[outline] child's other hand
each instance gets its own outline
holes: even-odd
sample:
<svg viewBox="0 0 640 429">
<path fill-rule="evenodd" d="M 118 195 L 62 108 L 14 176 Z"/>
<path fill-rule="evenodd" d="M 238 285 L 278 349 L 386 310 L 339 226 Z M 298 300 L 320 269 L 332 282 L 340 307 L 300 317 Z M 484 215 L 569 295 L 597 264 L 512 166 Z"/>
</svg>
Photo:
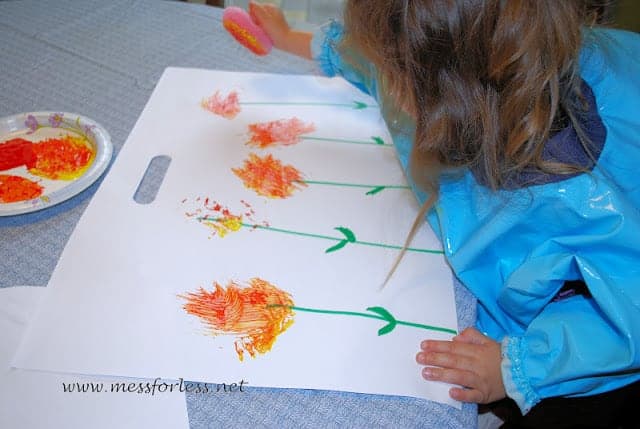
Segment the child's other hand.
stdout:
<svg viewBox="0 0 640 429">
<path fill-rule="evenodd" d="M 442 341 L 426 340 L 421 343 L 421 352 L 417 354 L 416 361 L 420 364 L 428 366 L 422 370 L 423 378 L 430 380 L 435 380 L 465 386 L 465 388 L 452 387 L 449 392 L 452 398 L 463 402 L 488 403 L 503 399 L 506 395 L 501 373 L 501 347 L 499 343 L 484 335 L 474 328 L 468 328 L 450 341 Z"/>
<path fill-rule="evenodd" d="M 265 31 L 272 41 L 276 48 L 286 50 L 288 40 L 291 30 L 281 9 L 271 4 L 262 4 L 250 0 L 248 10 L 249 14 L 253 21 Z"/>
</svg>

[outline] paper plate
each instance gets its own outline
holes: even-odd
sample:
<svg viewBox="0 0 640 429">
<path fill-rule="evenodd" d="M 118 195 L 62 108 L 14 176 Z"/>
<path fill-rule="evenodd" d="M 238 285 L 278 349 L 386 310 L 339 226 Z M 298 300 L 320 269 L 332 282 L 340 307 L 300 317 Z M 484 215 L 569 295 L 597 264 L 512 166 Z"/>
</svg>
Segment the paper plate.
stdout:
<svg viewBox="0 0 640 429">
<path fill-rule="evenodd" d="M 36 143 L 52 139 L 71 137 L 77 141 L 82 142 L 93 152 L 93 158 L 77 177 L 53 178 L 43 177 L 42 173 L 32 169 L 31 171 L 24 165 L 0 171 L 0 175 L 15 176 L 34 182 L 43 188 L 42 193 L 37 197 L 27 200 L 3 203 L 0 197 L 0 216 L 8 216 L 37 211 L 54 205 L 64 201 L 76 195 L 85 189 L 98 179 L 108 166 L 113 152 L 113 148 L 109 134 L 103 127 L 94 121 L 81 115 L 65 112 L 30 112 L 0 118 L 0 158 L 2 154 L 1 144 L 15 138 L 21 138 Z"/>
</svg>

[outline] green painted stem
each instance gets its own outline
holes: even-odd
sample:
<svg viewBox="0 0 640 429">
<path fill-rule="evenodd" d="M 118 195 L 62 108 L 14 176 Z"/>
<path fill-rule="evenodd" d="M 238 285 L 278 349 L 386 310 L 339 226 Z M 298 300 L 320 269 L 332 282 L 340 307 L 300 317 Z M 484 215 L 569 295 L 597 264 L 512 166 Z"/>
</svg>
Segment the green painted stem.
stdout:
<svg viewBox="0 0 640 429">
<path fill-rule="evenodd" d="M 355 144 L 366 145 L 383 146 L 390 147 L 394 145 L 385 143 L 378 143 L 375 139 L 369 140 L 354 140 L 344 139 L 330 138 L 307 136 L 301 136 L 300 139 L 302 140 L 323 141 L 343 143 Z M 382 141 L 382 139 L 379 140 Z"/>
<path fill-rule="evenodd" d="M 344 241 L 344 237 L 335 237 L 324 235 L 301 232 L 254 224 L 241 223 L 242 226 L 247 228 L 258 229 L 294 235 L 305 237 L 316 238 L 340 242 Z M 384 244 L 380 243 L 360 241 L 356 240 L 351 243 L 357 244 L 391 249 L 402 250 L 402 246 Z M 408 247 L 404 250 L 411 252 L 435 254 L 445 254 L 442 250 L 425 249 Z M 211 218 L 206 216 L 196 218 L 199 222 L 206 221 L 216 222 L 220 220 L 217 218 Z"/>
<path fill-rule="evenodd" d="M 456 335 L 458 332 L 455 330 L 449 328 L 445 328 L 428 325 L 414 323 L 412 322 L 401 321 L 397 321 L 397 324 L 407 326 L 414 327 L 422 329 L 437 331 L 441 332 L 450 333 Z"/>
<path fill-rule="evenodd" d="M 337 238 L 330 236 L 306 233 L 259 225 L 253 225 L 242 223 L 242 226 L 252 228 L 262 229 L 264 230 L 289 234 L 301 236 L 317 238 L 336 241 L 340 242 L 344 240 L 344 237 Z M 402 246 L 391 245 L 380 243 L 358 241 L 354 241 L 353 244 L 358 244 L 392 249 L 401 250 Z M 406 251 L 435 254 L 444 254 L 444 252 L 440 250 L 413 248 L 408 247 Z M 214 220 L 212 219 L 202 219 L 205 220 Z"/>
<path fill-rule="evenodd" d="M 334 315 L 338 315 L 360 317 L 375 319 L 389 322 L 389 319 L 377 314 L 366 313 L 346 311 L 326 310 L 309 308 L 294 306 L 287 306 L 279 304 L 271 304 L 266 307 L 287 307 L 295 311 L 299 311 L 312 313 Z M 452 329 L 429 325 L 421 324 L 393 319 L 395 324 L 418 328 L 420 329 L 429 330 L 447 333 L 455 335 L 458 331 Z"/>
<path fill-rule="evenodd" d="M 352 103 L 332 103 L 310 102 L 240 102 L 239 105 L 282 105 L 305 106 L 320 106 L 343 107 L 348 107 L 354 109 L 359 110 L 367 108 L 376 108 L 379 106 L 373 105 L 369 105 L 365 103 L 357 101 L 353 101 Z"/>
<path fill-rule="evenodd" d="M 350 187 L 365 188 L 369 189 L 373 188 L 382 187 L 388 189 L 410 189 L 410 187 L 405 185 L 376 185 L 358 184 L 337 182 L 325 181 L 303 180 L 298 182 L 309 184 L 325 185 L 346 187 Z"/>
</svg>

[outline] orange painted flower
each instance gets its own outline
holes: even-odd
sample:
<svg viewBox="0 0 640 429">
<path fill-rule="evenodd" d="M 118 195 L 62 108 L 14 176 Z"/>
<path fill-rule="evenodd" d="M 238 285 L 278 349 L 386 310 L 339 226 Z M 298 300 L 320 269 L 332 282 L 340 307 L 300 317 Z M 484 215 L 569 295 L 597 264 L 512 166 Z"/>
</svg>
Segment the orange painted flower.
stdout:
<svg viewBox="0 0 640 429">
<path fill-rule="evenodd" d="M 89 145 L 84 137 L 67 135 L 62 137 L 46 139 L 35 143 L 32 146 L 35 157 L 35 163 L 33 167 L 29 168 L 29 172 L 38 176 L 54 180 L 72 180 L 81 176 L 86 170 L 95 156 L 95 150 Z"/>
<path fill-rule="evenodd" d="M 233 335 L 237 338 L 234 343 L 239 360 L 243 360 L 245 351 L 253 358 L 258 353 L 263 354 L 270 351 L 278 335 L 285 331 L 293 322 L 294 313 L 291 308 L 294 304 L 290 295 L 264 280 L 257 278 L 252 278 L 247 286 L 241 286 L 230 280 L 225 289 L 216 281 L 213 292 L 201 288 L 196 292 L 178 296 L 188 302 L 182 306 L 186 312 L 199 318 L 207 327 L 212 335 Z"/>
<path fill-rule="evenodd" d="M 0 174 L 0 203 L 10 203 L 29 200 L 41 196 L 44 188 L 38 183 L 19 176 Z"/>
<path fill-rule="evenodd" d="M 228 119 L 232 119 L 241 111 L 239 103 L 238 95 L 236 91 L 231 92 L 224 98 L 220 93 L 220 91 L 216 91 L 213 95 L 201 101 L 201 106 L 206 110 L 210 111 L 210 112 Z"/>
<path fill-rule="evenodd" d="M 293 191 L 307 185 L 303 182 L 301 173 L 294 167 L 290 165 L 283 165 L 279 160 L 274 158 L 269 154 L 262 158 L 252 153 L 251 153 L 248 160 L 245 160 L 243 167 L 231 169 L 243 182 L 246 187 L 254 190 L 260 195 L 275 198 L 285 198 L 292 195 Z"/>
<path fill-rule="evenodd" d="M 283 145 L 290 145 L 299 143 L 301 135 L 315 131 L 315 126 L 312 124 L 307 124 L 295 117 L 291 119 L 285 119 L 262 123 L 249 124 L 249 130 L 251 134 L 250 139 L 247 144 L 255 147 L 264 148 L 278 144 Z"/>
</svg>

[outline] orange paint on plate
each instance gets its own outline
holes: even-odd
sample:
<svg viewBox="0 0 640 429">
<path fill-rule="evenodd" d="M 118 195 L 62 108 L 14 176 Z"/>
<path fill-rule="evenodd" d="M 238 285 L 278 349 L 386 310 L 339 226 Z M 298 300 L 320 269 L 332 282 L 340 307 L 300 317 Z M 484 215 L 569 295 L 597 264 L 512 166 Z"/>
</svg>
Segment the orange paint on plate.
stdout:
<svg viewBox="0 0 640 429">
<path fill-rule="evenodd" d="M 0 203 L 11 203 L 33 199 L 41 196 L 44 188 L 38 183 L 19 176 L 9 175 L 0 175 Z"/>
<path fill-rule="evenodd" d="M 251 153 L 242 168 L 231 169 L 243 182 L 246 187 L 255 191 L 260 195 L 275 198 L 285 198 L 291 196 L 294 191 L 300 187 L 306 185 L 302 180 L 302 175 L 296 168 L 290 165 L 283 165 L 279 160 L 274 158 L 269 154 L 262 158 L 252 153 Z"/>
<path fill-rule="evenodd" d="M 209 329 L 211 334 L 215 336 L 226 334 L 236 336 L 234 344 L 238 358 L 242 361 L 246 351 L 251 357 L 270 351 L 278 336 L 288 328 L 293 322 L 293 311 L 290 307 L 294 305 L 293 301 L 290 295 L 264 280 L 258 278 L 254 278 L 249 281 L 249 286 L 241 286 L 232 281 L 224 288 L 218 283 L 213 284 L 215 288 L 212 292 L 201 288 L 196 293 L 189 293 L 179 296 L 188 302 L 182 306 L 186 312 L 199 318 Z"/>
<path fill-rule="evenodd" d="M 29 172 L 38 176 L 54 180 L 74 180 L 81 176 L 86 170 L 95 156 L 95 151 L 89 146 L 84 138 L 69 135 L 59 138 L 51 138 L 40 141 L 33 144 L 33 150 L 36 160 L 33 168 L 29 168 Z"/>
</svg>

